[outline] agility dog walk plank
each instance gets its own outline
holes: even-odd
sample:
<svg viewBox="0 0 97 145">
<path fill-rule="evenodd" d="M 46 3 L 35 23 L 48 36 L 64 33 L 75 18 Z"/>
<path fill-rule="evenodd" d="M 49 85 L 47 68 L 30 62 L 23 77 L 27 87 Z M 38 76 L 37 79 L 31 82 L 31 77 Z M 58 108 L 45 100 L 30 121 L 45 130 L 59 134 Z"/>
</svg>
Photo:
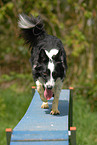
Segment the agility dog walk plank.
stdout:
<svg viewBox="0 0 97 145">
<path fill-rule="evenodd" d="M 60 94 L 59 107 L 58 107 L 60 111 L 60 115 L 50 115 L 51 108 L 52 104 L 53 98 L 52 99 L 48 101 L 49 105 L 49 109 L 41 109 L 41 106 L 42 102 L 38 93 L 36 89 L 34 96 L 28 109 L 24 116 L 21 120 L 13 130 L 11 136 L 11 138 L 10 145 L 59 145 L 60 142 L 60 145 L 69 145 L 69 137 L 68 133 L 69 127 L 69 116 L 70 112 L 69 112 L 70 94 L 70 90 L 68 89 L 66 90 L 62 90 Z"/>
</svg>

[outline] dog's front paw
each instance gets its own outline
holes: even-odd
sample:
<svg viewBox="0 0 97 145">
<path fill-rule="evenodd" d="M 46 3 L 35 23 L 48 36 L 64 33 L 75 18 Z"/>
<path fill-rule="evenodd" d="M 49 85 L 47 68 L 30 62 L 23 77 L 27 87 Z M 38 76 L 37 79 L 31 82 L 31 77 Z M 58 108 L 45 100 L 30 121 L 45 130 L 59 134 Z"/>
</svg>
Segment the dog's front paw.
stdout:
<svg viewBox="0 0 97 145">
<path fill-rule="evenodd" d="M 60 113 L 61 112 L 57 109 L 58 110 L 51 110 L 50 114 L 53 115 L 59 115 Z"/>
<path fill-rule="evenodd" d="M 48 102 L 43 102 L 41 106 L 41 108 L 46 109 L 50 108 L 49 107 Z"/>
</svg>

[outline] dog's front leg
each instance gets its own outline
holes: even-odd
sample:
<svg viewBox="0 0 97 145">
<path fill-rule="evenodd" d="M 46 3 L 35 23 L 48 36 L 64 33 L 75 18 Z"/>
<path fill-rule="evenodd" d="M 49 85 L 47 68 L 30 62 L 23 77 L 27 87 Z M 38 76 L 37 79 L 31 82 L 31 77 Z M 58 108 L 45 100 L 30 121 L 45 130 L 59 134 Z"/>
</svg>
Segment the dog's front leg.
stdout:
<svg viewBox="0 0 97 145">
<path fill-rule="evenodd" d="M 51 114 L 53 115 L 60 114 L 60 111 L 58 109 L 59 98 L 62 87 L 62 83 L 63 84 L 61 80 L 59 78 L 56 82 L 54 89 L 54 99 L 52 105 L 52 109 L 50 113 Z"/>
<path fill-rule="evenodd" d="M 41 108 L 45 109 L 48 108 L 49 108 L 48 103 L 45 97 L 44 96 L 44 89 L 42 84 L 38 79 L 36 82 L 37 88 L 38 94 L 39 92 L 40 97 L 43 102 L 41 106 Z"/>
<path fill-rule="evenodd" d="M 52 105 L 52 109 L 50 113 L 51 114 L 53 115 L 60 114 L 60 111 L 58 109 L 59 95 L 57 93 L 56 96 L 54 98 Z"/>
</svg>

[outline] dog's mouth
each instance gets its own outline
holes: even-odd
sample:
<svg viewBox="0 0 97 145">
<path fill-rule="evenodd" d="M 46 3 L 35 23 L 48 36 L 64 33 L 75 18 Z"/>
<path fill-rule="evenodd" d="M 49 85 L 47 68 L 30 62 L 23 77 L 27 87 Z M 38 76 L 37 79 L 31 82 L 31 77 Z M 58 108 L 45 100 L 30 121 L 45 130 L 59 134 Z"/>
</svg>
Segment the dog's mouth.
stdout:
<svg viewBox="0 0 97 145">
<path fill-rule="evenodd" d="M 44 95 L 44 96 L 46 99 L 47 100 L 51 99 L 53 95 L 53 93 L 51 89 L 49 89 L 45 88 Z"/>
</svg>

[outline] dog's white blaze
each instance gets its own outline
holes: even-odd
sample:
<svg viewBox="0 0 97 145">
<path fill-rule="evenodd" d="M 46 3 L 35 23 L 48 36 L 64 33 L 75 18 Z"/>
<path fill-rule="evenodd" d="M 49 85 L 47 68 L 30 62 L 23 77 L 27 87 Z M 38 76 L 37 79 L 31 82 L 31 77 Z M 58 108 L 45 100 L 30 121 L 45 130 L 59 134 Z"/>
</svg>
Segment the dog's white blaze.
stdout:
<svg viewBox="0 0 97 145">
<path fill-rule="evenodd" d="M 57 55 L 57 54 L 59 50 L 58 50 L 54 48 L 55 49 L 52 49 L 48 52 L 49 51 L 45 50 L 46 54 L 49 58 L 50 60 L 48 64 L 48 68 L 50 71 L 50 78 L 46 84 L 45 83 L 45 87 L 50 86 L 54 87 L 55 83 L 54 79 L 52 75 L 53 72 L 55 68 L 52 57 L 53 55 Z"/>
<path fill-rule="evenodd" d="M 50 80 L 47 80 L 49 81 L 45 84 L 47 85 L 54 86 L 55 83 L 53 78 L 52 73 L 54 70 L 54 63 L 51 61 L 50 60 L 48 64 L 48 68 L 50 71 Z"/>
<path fill-rule="evenodd" d="M 48 68 L 51 72 L 51 74 L 54 70 L 54 63 L 51 61 L 49 61 L 48 66 Z"/>
<path fill-rule="evenodd" d="M 49 53 L 46 49 L 45 51 L 48 57 L 52 60 L 52 56 L 57 54 L 58 52 L 58 50 L 56 49 L 51 49 L 51 51 Z"/>
<path fill-rule="evenodd" d="M 50 69 L 50 78 L 46 84 L 45 83 L 45 87 L 50 86 L 52 86 L 52 88 L 55 84 L 52 74 L 52 73 L 54 70 L 54 65 L 53 61 L 49 61 L 48 66 L 49 71 Z"/>
<path fill-rule="evenodd" d="M 48 64 L 48 68 L 50 71 L 50 78 L 46 84 L 44 85 L 47 87 L 49 85 L 53 87 L 54 87 L 55 83 L 52 75 L 53 72 L 55 67 L 52 59 L 52 56 L 57 54 L 58 52 L 58 50 L 56 49 L 52 49 L 50 52 L 46 51 L 45 51 L 47 56 L 51 59 L 50 60 Z"/>
</svg>

